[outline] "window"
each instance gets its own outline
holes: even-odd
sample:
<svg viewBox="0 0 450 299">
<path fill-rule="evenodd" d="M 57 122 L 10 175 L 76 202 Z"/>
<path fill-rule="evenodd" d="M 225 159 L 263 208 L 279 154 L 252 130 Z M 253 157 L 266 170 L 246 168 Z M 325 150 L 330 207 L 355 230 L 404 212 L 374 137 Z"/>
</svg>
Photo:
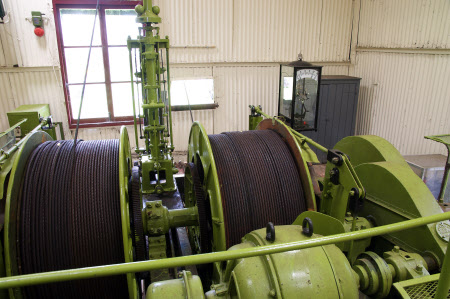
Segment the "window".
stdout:
<svg viewBox="0 0 450 299">
<path fill-rule="evenodd" d="M 195 79 L 191 80 L 171 80 L 171 106 L 184 106 L 189 105 L 193 106 L 200 105 L 204 108 L 215 108 L 217 105 L 214 104 L 214 79 Z M 177 109 L 177 107 L 173 107 L 177 110 L 185 110 L 183 109 Z"/>
<path fill-rule="evenodd" d="M 141 24 L 135 23 L 136 15 L 133 7 L 140 2 L 134 1 L 112 1 L 100 6 L 97 17 L 85 90 L 80 122 L 81 127 L 131 124 L 133 109 L 131 91 L 131 81 L 128 50 L 126 45 L 128 35 L 135 39 L 138 34 Z M 76 125 L 92 31 L 95 15 L 95 1 L 89 4 L 67 4 L 69 1 L 58 0 L 54 0 L 54 10 L 63 81 L 69 124 L 72 129 Z M 137 69 L 135 63 L 139 64 L 139 59 L 133 54 L 133 68 Z M 137 102 L 139 89 L 135 83 L 135 98 Z M 90 3 L 84 0 L 83 3 Z"/>
</svg>

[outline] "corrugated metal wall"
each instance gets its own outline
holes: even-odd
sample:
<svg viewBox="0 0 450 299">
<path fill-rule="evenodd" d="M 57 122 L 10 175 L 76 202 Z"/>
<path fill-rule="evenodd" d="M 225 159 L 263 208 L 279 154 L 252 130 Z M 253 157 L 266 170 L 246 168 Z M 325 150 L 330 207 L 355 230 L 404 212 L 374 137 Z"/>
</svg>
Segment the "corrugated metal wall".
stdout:
<svg viewBox="0 0 450 299">
<path fill-rule="evenodd" d="M 55 120 L 59 121 L 67 119 L 65 103 L 61 86 L 60 75 L 58 70 L 54 71 L 40 68 L 28 69 L 16 68 L 0 72 L 0 102 L 1 106 L 0 121 L 1 129 L 9 128 L 6 112 L 10 111 L 21 105 L 30 104 L 46 103 L 50 104 L 51 110 Z M 65 134 L 70 136 L 66 121 L 65 128 Z"/>
<path fill-rule="evenodd" d="M 348 74 L 352 8 L 352 0 L 291 1 L 263 0 L 238 1 L 232 0 L 157 0 L 153 3 L 160 6 L 163 20 L 162 33 L 170 36 L 171 44 L 172 79 L 209 77 L 214 78 L 216 102 L 220 105 L 217 110 L 193 111 L 193 118 L 203 123 L 208 132 L 215 133 L 231 130 L 245 130 L 248 126 L 248 104 L 261 104 L 268 113 L 275 114 L 278 88 L 278 62 L 295 60 L 298 53 L 302 52 L 306 60 L 327 62 L 324 73 L 333 74 Z M 9 67 L 17 64 L 20 69 L 0 69 L 0 98 L 3 112 L 9 111 L 24 103 L 50 102 L 51 109 L 56 120 L 67 120 L 63 95 L 60 80 L 58 56 L 51 0 L 6 0 L 9 15 L 6 26 L 0 26 L 0 66 Z M 177 150 L 186 150 L 191 121 L 190 112 L 173 112 L 174 141 Z M 89 139 L 117 138 L 120 128 L 80 129 L 79 138 Z M 30 18 L 32 9 L 45 13 L 45 38 L 39 38 L 34 35 Z M 0 117 L 2 129 L 7 127 L 5 112 Z M 40 66 L 39 72 L 31 68 Z M 70 137 L 70 131 L 66 129 L 66 135 Z"/>
<path fill-rule="evenodd" d="M 396 146 L 402 154 L 442 153 L 446 154 L 445 147 L 435 142 L 425 140 L 422 136 L 450 133 L 450 123 L 448 119 L 450 112 L 450 55 L 383 53 L 362 52 L 357 55 L 355 74 L 362 78 L 358 112 L 357 134 L 372 134 L 384 137 Z"/>
<path fill-rule="evenodd" d="M 427 154 L 436 153 L 447 154 L 444 146 L 422 138 L 426 135 L 430 135 L 450 133 L 450 124 L 448 117 L 450 110 L 450 0 L 401 0 L 397 1 L 381 0 L 361 0 L 361 6 L 357 53 L 353 74 L 362 78 L 358 111 L 357 134 L 374 134 L 385 138 L 395 145 L 402 154 Z"/>
<path fill-rule="evenodd" d="M 211 77 L 215 79 L 215 95 L 219 109 L 193 112 L 194 119 L 201 121 L 209 132 L 214 133 L 230 130 L 243 130 L 247 128 L 248 103 L 261 104 L 269 114 L 275 114 L 278 88 L 278 62 L 295 60 L 298 52 L 303 52 L 305 60 L 325 63 L 324 74 L 348 74 L 362 77 L 357 132 L 363 134 L 378 134 L 392 142 L 405 154 L 445 152 L 440 146 L 422 139 L 422 135 L 450 132 L 446 118 L 449 112 L 450 21 L 450 2 L 446 0 L 256 0 L 154 0 L 161 8 L 162 32 L 170 36 L 171 42 L 172 78 Z M 8 15 L 0 28 L 0 99 L 1 103 L 0 124 L 2 130 L 7 127 L 5 112 L 25 103 L 49 102 L 56 120 L 67 121 L 61 83 L 51 0 L 6 0 Z M 185 150 L 191 121 L 189 112 L 173 112 L 175 144 L 178 150 Z M 80 137 L 90 139 L 118 137 L 119 128 L 80 129 Z M 32 10 L 39 10 L 45 13 L 45 38 L 35 37 L 30 19 Z M 11 68 L 15 64 L 20 68 Z"/>
<path fill-rule="evenodd" d="M 363 47 L 386 48 L 405 48 L 450 49 L 450 1 L 446 0 L 397 0 L 393 1 L 387 0 L 361 0 L 361 9 L 358 42 L 358 46 Z"/>
</svg>

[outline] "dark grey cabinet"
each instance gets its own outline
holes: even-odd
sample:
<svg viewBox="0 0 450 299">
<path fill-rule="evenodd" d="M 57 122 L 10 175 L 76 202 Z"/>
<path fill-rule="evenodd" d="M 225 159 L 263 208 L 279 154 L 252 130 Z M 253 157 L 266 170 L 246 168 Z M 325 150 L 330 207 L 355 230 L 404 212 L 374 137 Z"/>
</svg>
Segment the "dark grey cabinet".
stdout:
<svg viewBox="0 0 450 299">
<path fill-rule="evenodd" d="M 355 134 L 356 117 L 360 82 L 361 78 L 346 76 L 322 76 L 320 88 L 319 111 L 318 118 L 317 131 L 308 131 L 300 132 L 304 135 L 311 138 L 320 144 L 330 149 L 340 140 L 345 137 L 350 136 Z M 326 154 L 312 147 L 322 163 L 326 163 Z"/>
</svg>

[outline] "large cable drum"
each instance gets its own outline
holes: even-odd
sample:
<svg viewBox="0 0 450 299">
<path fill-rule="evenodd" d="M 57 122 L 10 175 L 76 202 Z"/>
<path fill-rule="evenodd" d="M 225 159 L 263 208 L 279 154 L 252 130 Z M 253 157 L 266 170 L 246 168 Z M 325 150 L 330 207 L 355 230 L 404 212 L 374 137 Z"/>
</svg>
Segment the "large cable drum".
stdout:
<svg viewBox="0 0 450 299">
<path fill-rule="evenodd" d="M 133 261 L 133 251 L 131 239 L 128 200 L 128 180 L 130 172 L 131 160 L 127 131 L 122 128 L 120 140 L 77 141 L 75 146 L 74 140 L 60 141 L 47 141 L 40 143 L 28 144 L 29 153 L 20 155 L 22 166 L 12 170 L 22 174 L 20 179 L 15 179 L 12 184 L 19 191 L 10 194 L 6 209 L 5 234 L 5 256 L 8 275 L 19 275 L 127 262 Z M 11 295 L 17 298 L 137 298 L 136 280 L 133 274 L 49 284 L 29 287 L 12 291 Z"/>
<path fill-rule="evenodd" d="M 262 130 L 239 132 L 226 132 L 221 134 L 207 135 L 203 127 L 198 123 L 194 123 L 191 129 L 188 152 L 188 159 L 191 163 L 190 167 L 195 166 L 195 171 L 187 171 L 185 186 L 185 202 L 187 206 L 198 205 L 200 228 L 191 228 L 191 240 L 197 252 L 217 251 L 225 250 L 239 242 L 244 235 L 256 229 L 266 226 L 268 222 L 278 225 L 291 224 L 299 214 L 306 210 L 311 210 L 315 208 L 311 197 L 312 189 L 308 171 L 297 146 L 290 144 L 289 136 L 283 136 L 286 132 L 275 127 Z M 205 209 L 211 213 L 201 218 L 200 211 Z M 196 181 L 202 182 L 200 191 L 197 184 L 192 183 Z"/>
</svg>

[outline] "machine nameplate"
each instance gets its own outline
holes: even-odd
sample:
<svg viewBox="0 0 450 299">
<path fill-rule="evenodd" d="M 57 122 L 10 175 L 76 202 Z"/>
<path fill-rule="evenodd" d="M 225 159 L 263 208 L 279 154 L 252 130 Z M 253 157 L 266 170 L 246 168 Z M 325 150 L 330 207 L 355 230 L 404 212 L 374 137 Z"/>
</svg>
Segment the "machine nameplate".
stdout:
<svg viewBox="0 0 450 299">
<path fill-rule="evenodd" d="M 446 220 L 448 221 L 443 221 L 436 224 L 436 231 L 440 238 L 443 240 L 448 243 L 450 238 L 450 221 Z"/>
</svg>

